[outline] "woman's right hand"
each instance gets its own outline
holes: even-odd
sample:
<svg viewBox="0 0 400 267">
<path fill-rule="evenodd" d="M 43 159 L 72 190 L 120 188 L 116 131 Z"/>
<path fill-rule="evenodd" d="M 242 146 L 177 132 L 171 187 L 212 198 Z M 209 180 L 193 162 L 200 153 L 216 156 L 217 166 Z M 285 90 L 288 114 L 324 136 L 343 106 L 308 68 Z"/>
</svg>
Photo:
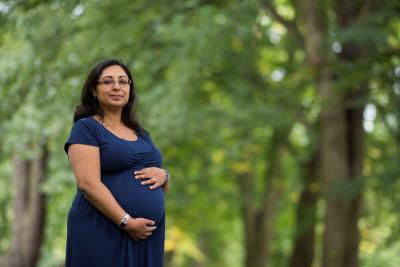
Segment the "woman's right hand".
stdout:
<svg viewBox="0 0 400 267">
<path fill-rule="evenodd" d="M 134 218 L 130 217 L 126 226 L 125 229 L 128 233 L 134 240 L 138 241 L 141 239 L 145 239 L 151 235 L 153 231 L 157 228 L 154 221 L 148 219 L 142 218 Z"/>
</svg>

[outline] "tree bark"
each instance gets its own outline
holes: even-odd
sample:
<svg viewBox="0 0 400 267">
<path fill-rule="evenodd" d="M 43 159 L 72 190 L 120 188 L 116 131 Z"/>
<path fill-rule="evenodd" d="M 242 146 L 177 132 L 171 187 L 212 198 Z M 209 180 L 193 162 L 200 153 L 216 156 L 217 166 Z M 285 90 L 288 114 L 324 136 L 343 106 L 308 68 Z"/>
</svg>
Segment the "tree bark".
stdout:
<svg viewBox="0 0 400 267">
<path fill-rule="evenodd" d="M 355 267 L 359 265 L 358 260 L 359 230 L 357 225 L 360 214 L 362 191 L 362 183 L 358 178 L 362 173 L 364 145 L 363 113 L 367 97 L 369 93 L 368 84 L 368 75 L 366 72 L 364 77 L 356 84 L 347 89 L 344 95 L 346 106 L 345 112 L 348 126 L 347 140 L 348 144 L 348 150 L 349 170 L 352 183 L 352 194 L 350 197 L 350 212 L 347 217 L 346 234 L 347 238 L 345 246 L 345 253 L 343 261 L 345 267 Z M 373 9 L 379 10 L 378 4 L 368 1 L 358 1 L 350 2 L 343 0 L 338 0 L 336 6 L 337 20 L 339 27 L 343 29 L 357 23 L 362 23 L 370 14 Z M 371 44 L 359 44 L 352 42 L 342 43 L 343 50 L 338 57 L 340 61 L 348 64 L 350 62 L 354 64 L 361 61 L 373 51 Z"/>
<path fill-rule="evenodd" d="M 356 179 L 361 174 L 362 168 L 363 142 L 362 115 L 364 108 L 363 96 L 366 92 L 360 93 L 360 87 L 364 88 L 365 81 L 356 81 L 356 85 L 350 85 L 346 88 L 334 89 L 334 81 L 328 55 L 329 47 L 327 43 L 327 31 L 322 19 L 326 14 L 317 4 L 321 3 L 314 0 L 304 1 L 298 0 L 299 14 L 303 23 L 303 27 L 306 57 L 309 66 L 315 75 L 315 83 L 320 95 L 321 107 L 320 118 L 321 124 L 320 129 L 321 169 L 324 196 L 326 201 L 323 259 L 323 267 L 358 267 L 358 230 L 357 225 L 359 214 L 361 191 Z M 352 3 L 339 0 L 336 12 L 338 25 L 344 28 L 352 24 L 351 18 L 359 17 L 357 13 L 362 6 L 362 2 Z M 361 58 L 359 54 L 362 48 L 351 44 L 344 44 L 342 53 L 338 59 L 350 59 L 354 62 Z M 351 194 L 343 189 L 356 185 Z M 357 105 L 349 104 L 358 102 L 362 103 Z"/>
<path fill-rule="evenodd" d="M 292 267 L 311 267 L 313 262 L 314 256 L 315 237 L 316 215 L 316 206 L 318 198 L 318 188 L 319 184 L 318 177 L 318 171 L 319 153 L 315 152 L 308 162 L 303 166 L 305 173 L 303 176 L 303 187 L 297 209 L 296 217 L 297 223 L 295 232 L 296 234 L 289 266 Z"/>
<path fill-rule="evenodd" d="M 340 177 L 336 168 L 337 178 L 328 175 L 329 167 L 325 165 L 325 177 L 326 181 L 325 188 L 327 203 L 325 223 L 325 245 L 323 259 L 323 266 L 331 267 L 335 266 L 352 267 L 358 267 L 358 248 L 359 238 L 358 223 L 361 199 L 361 193 L 362 185 L 358 177 L 362 174 L 363 148 L 364 131 L 362 125 L 362 116 L 364 108 L 364 104 L 358 104 L 354 106 L 347 107 L 342 116 L 344 122 L 343 128 L 345 136 L 342 141 L 340 152 L 346 161 L 346 165 L 342 162 L 342 173 Z M 365 96 L 366 90 L 358 90 L 357 92 L 348 91 L 345 95 L 346 102 L 362 101 Z M 351 189 L 344 192 L 340 192 L 342 188 Z M 360 88 L 365 89 L 362 82 Z M 329 146 L 326 150 L 333 150 Z M 330 171 L 335 172 L 334 167 Z M 328 128 L 326 131 L 333 130 Z M 328 160 L 330 155 L 327 155 Z"/>
<path fill-rule="evenodd" d="M 359 178 L 362 173 L 364 145 L 363 115 L 364 105 L 352 107 L 347 110 L 347 120 L 349 125 L 351 125 L 348 135 L 349 147 L 350 171 L 353 182 L 353 190 L 350 201 L 350 212 L 347 218 L 346 237 L 347 235 L 346 246 L 346 253 L 344 257 L 345 266 L 352 267 L 356 267 L 359 265 L 358 258 L 359 234 L 358 221 L 360 214 L 362 191 L 362 184 Z M 347 96 L 347 98 L 352 100 L 356 99 L 365 98 L 366 86 L 361 85 L 361 90 Z"/>
<path fill-rule="evenodd" d="M 238 176 L 238 185 L 241 191 L 242 207 L 242 214 L 244 227 L 245 245 L 245 267 L 267 267 L 269 264 L 270 254 L 269 252 L 271 240 L 273 239 L 273 228 L 276 215 L 276 207 L 282 194 L 282 157 L 287 141 L 289 130 L 285 130 L 279 131 L 275 130 L 270 146 L 271 147 L 267 154 L 266 163 L 268 167 L 264 178 L 266 186 L 260 205 L 257 206 L 257 200 L 255 197 L 255 180 L 252 173 L 243 173 Z"/>
<path fill-rule="evenodd" d="M 15 155 L 13 161 L 15 173 L 14 182 L 14 199 L 13 208 L 14 212 L 12 227 L 12 233 L 9 251 L 5 255 L 0 262 L 8 267 L 35 267 L 39 257 L 40 249 L 43 238 L 45 215 L 45 197 L 40 188 L 45 176 L 47 172 L 47 150 L 44 148 L 44 152 L 32 159 L 22 159 L 19 155 Z"/>
<path fill-rule="evenodd" d="M 255 255 L 255 237 L 256 225 L 255 221 L 256 217 L 256 209 L 254 185 L 253 176 L 251 173 L 241 173 L 238 177 L 238 184 L 241 194 L 242 206 L 241 206 L 243 222 L 244 231 L 245 247 L 245 266 L 249 267 L 256 265 L 253 263 Z"/>
</svg>

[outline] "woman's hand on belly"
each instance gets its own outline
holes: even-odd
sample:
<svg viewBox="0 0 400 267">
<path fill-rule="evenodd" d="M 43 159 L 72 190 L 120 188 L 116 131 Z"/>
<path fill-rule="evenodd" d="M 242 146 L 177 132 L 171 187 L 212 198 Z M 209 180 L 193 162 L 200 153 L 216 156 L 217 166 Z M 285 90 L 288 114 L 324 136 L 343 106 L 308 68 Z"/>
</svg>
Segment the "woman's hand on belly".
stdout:
<svg viewBox="0 0 400 267">
<path fill-rule="evenodd" d="M 141 239 L 145 239 L 152 234 L 152 233 L 157 227 L 155 226 L 155 222 L 151 220 L 143 218 L 134 218 L 130 217 L 126 226 L 125 229 L 128 233 L 134 240 L 138 241 Z"/>
<path fill-rule="evenodd" d="M 167 175 L 165 170 L 161 168 L 155 167 L 147 167 L 149 168 L 144 168 L 138 171 L 134 171 L 134 178 L 137 179 L 148 179 L 146 180 L 141 182 L 142 185 L 152 185 L 148 188 L 153 189 L 155 189 L 165 184 Z"/>
</svg>

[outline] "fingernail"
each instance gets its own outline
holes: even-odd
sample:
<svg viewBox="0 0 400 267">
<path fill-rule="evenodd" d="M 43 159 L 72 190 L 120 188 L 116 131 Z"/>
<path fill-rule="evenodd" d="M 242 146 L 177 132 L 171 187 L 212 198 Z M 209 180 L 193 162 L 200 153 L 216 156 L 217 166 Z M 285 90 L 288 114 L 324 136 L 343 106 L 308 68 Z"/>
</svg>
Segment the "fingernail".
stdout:
<svg viewBox="0 0 400 267">
<path fill-rule="evenodd" d="M 144 185 L 144 182 L 141 182 L 142 185 Z"/>
</svg>

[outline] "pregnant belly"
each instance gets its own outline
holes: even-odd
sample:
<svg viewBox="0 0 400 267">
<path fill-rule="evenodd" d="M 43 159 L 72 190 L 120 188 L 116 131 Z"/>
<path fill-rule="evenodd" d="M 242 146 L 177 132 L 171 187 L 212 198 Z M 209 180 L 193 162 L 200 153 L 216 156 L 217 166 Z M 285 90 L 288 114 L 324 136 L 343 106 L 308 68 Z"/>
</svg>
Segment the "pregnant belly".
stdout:
<svg viewBox="0 0 400 267">
<path fill-rule="evenodd" d="M 133 179 L 133 170 L 127 171 L 112 175 L 102 175 L 102 182 L 106 185 L 122 208 L 133 217 L 150 219 L 155 221 L 157 225 L 163 218 L 165 213 L 164 200 L 164 193 L 161 187 L 151 190 L 149 189 L 149 185 L 142 185 L 140 180 Z"/>
</svg>

